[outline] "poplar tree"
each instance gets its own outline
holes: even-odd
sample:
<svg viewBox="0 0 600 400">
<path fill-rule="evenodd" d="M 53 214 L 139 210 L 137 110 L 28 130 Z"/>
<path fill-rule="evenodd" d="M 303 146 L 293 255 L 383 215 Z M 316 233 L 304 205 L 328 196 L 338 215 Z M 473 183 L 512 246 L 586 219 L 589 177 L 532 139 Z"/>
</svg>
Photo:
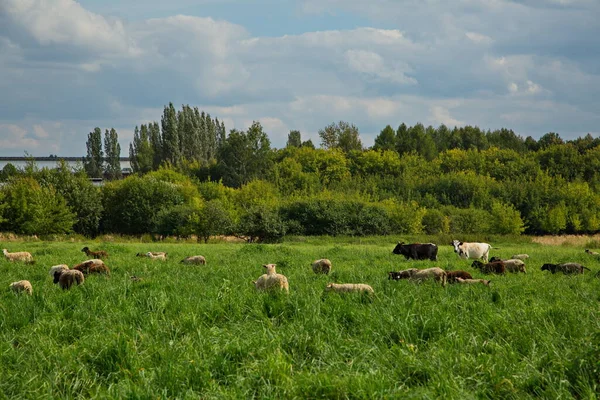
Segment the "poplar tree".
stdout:
<svg viewBox="0 0 600 400">
<path fill-rule="evenodd" d="M 169 163 L 175 166 L 179 165 L 181 160 L 181 156 L 179 140 L 177 113 L 172 103 L 169 103 L 169 107 L 165 106 L 162 118 L 161 117 L 162 137 L 162 147 L 163 153 L 162 161 Z"/>
<path fill-rule="evenodd" d="M 88 134 L 88 139 L 86 143 L 87 151 L 87 155 L 84 162 L 84 168 L 88 176 L 92 178 L 102 178 L 103 168 L 102 134 L 100 127 L 96 127 L 93 131 Z"/>
<path fill-rule="evenodd" d="M 111 180 L 122 178 L 120 163 L 120 152 L 121 150 L 120 145 L 118 142 L 118 135 L 115 129 L 111 128 L 110 132 L 108 129 L 105 132 L 104 145 L 106 153 L 106 160 L 105 173 L 110 181 Z"/>
</svg>

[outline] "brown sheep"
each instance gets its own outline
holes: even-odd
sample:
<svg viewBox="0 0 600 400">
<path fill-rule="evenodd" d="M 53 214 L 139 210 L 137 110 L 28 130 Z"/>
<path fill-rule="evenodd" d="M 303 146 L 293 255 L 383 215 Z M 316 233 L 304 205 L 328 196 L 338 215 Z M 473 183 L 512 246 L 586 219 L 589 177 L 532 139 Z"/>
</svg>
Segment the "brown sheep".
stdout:
<svg viewBox="0 0 600 400">
<path fill-rule="evenodd" d="M 501 261 L 490 262 L 485 264 L 477 260 L 476 260 L 470 265 L 474 268 L 478 269 L 482 272 L 486 274 L 492 274 L 490 273 L 499 274 L 505 274 L 506 270 L 504 263 Z"/>
<path fill-rule="evenodd" d="M 521 272 L 526 273 L 525 263 L 522 260 L 518 259 L 514 259 L 502 260 L 496 257 L 491 257 L 490 262 L 502 261 L 504 263 L 505 267 L 506 270 L 512 273 L 517 273 Z"/>
<path fill-rule="evenodd" d="M 96 259 L 103 259 L 108 258 L 108 254 L 107 252 L 102 250 L 98 251 L 91 251 L 87 246 L 80 250 L 90 257 L 92 257 Z"/>
<path fill-rule="evenodd" d="M 32 295 L 32 291 L 33 291 L 31 283 L 27 280 L 23 280 L 11 283 L 9 287 L 16 293 L 24 292 L 28 294 L 28 295 Z"/>
<path fill-rule="evenodd" d="M 73 269 L 71 270 L 56 271 L 54 275 L 54 280 L 52 281 L 56 284 L 58 283 L 60 287 L 64 290 L 68 290 L 74 284 L 80 285 L 84 283 L 85 278 L 82 272 L 78 270 Z"/>
<path fill-rule="evenodd" d="M 77 270 L 81 272 L 86 275 L 89 274 L 105 274 L 110 276 L 110 271 L 108 267 L 100 260 L 96 259 L 91 259 L 93 260 L 88 260 L 73 267 L 72 270 Z"/>
<path fill-rule="evenodd" d="M 446 271 L 447 279 L 448 283 L 455 283 L 457 278 L 466 279 L 473 279 L 472 275 L 469 273 L 465 271 L 459 270 L 455 270 L 457 271 Z"/>
<path fill-rule="evenodd" d="M 320 259 L 313 262 L 312 265 L 313 272 L 316 274 L 324 274 L 328 275 L 331 271 L 332 265 L 331 261 L 328 259 Z"/>
</svg>

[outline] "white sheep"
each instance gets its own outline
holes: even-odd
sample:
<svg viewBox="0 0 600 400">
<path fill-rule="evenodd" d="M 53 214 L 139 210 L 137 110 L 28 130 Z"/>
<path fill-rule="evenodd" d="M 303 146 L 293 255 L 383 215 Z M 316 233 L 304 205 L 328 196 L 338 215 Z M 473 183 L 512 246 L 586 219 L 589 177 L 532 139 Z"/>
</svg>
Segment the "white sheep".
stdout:
<svg viewBox="0 0 600 400">
<path fill-rule="evenodd" d="M 34 263 L 31 253 L 27 252 L 18 252 L 10 253 L 6 250 L 8 249 L 3 249 L 3 253 L 6 259 L 11 262 L 18 261 L 30 263 Z"/>
<path fill-rule="evenodd" d="M 49 274 L 53 279 L 55 272 L 61 272 L 69 269 L 68 265 L 64 264 L 59 264 L 61 265 L 56 265 L 51 267 L 49 273 Z"/>
<path fill-rule="evenodd" d="M 312 265 L 313 272 L 316 274 L 326 274 L 326 275 L 330 273 L 332 266 L 332 262 L 328 259 L 320 259 L 313 262 Z"/>
<path fill-rule="evenodd" d="M 480 279 L 468 279 L 456 278 L 456 282 L 457 282 L 460 284 L 474 284 L 481 283 L 487 286 L 490 286 L 491 281 L 490 280 Z"/>
<path fill-rule="evenodd" d="M 155 252 L 147 252 L 145 256 L 154 260 L 166 260 L 167 258 L 167 254 L 165 253 L 159 252 L 153 253 Z"/>
<path fill-rule="evenodd" d="M 530 257 L 528 254 L 516 254 L 512 256 L 511 259 L 515 259 L 526 260 Z"/>
<path fill-rule="evenodd" d="M 266 264 L 262 267 L 266 269 L 266 274 L 261 275 L 257 280 L 253 282 L 257 290 L 262 290 L 266 291 L 275 289 L 279 290 L 283 290 L 289 293 L 289 286 L 287 278 L 284 275 L 276 273 L 276 264 Z"/>
<path fill-rule="evenodd" d="M 190 256 L 185 258 L 180 262 L 186 264 L 205 265 L 206 261 L 205 257 L 200 255 L 195 255 L 197 256 Z"/>
<path fill-rule="evenodd" d="M 339 293 L 354 292 L 359 292 L 363 293 L 374 294 L 374 290 L 370 285 L 364 284 L 353 284 L 349 283 L 343 284 L 330 283 L 326 286 L 325 290 L 329 292 L 332 291 Z"/>
<path fill-rule="evenodd" d="M 32 295 L 32 291 L 33 291 L 31 283 L 27 280 L 23 280 L 11 283 L 9 287 L 16 293 L 23 292 L 28 293 L 26 294 Z"/>
</svg>

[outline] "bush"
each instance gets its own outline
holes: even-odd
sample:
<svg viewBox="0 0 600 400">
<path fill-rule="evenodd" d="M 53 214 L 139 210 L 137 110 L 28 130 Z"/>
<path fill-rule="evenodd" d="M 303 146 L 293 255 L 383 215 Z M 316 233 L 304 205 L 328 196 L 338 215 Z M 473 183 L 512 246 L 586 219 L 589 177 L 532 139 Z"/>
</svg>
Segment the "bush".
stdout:
<svg viewBox="0 0 600 400">
<path fill-rule="evenodd" d="M 241 215 L 238 230 L 240 234 L 246 235 L 251 237 L 253 241 L 272 243 L 281 241 L 286 232 L 286 226 L 277 207 L 260 204 L 252 207 L 248 209 Z"/>
</svg>

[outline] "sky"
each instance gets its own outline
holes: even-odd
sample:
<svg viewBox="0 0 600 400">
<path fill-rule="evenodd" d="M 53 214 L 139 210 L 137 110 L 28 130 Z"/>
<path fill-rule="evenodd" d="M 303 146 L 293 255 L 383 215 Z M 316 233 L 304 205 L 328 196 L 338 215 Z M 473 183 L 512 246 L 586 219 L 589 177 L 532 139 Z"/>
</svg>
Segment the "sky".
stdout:
<svg viewBox="0 0 600 400">
<path fill-rule="evenodd" d="M 195 106 L 224 122 L 227 129 L 246 130 L 255 120 L 260 122 L 274 147 L 284 147 L 290 130 L 300 130 L 303 139 L 319 144 L 318 131 L 331 123 L 345 121 L 357 125 L 364 145 L 369 147 L 385 125 L 413 124 L 458 126 L 473 125 L 486 129 L 510 128 L 523 137 L 538 138 L 549 132 L 557 132 L 566 140 L 590 134 L 600 136 L 600 0 L 168 0 L 0 0 L 0 156 L 80 156 L 85 155 L 87 135 L 96 127 L 118 130 L 122 156 L 127 156 L 135 125 L 159 120 L 166 104 Z"/>
</svg>

